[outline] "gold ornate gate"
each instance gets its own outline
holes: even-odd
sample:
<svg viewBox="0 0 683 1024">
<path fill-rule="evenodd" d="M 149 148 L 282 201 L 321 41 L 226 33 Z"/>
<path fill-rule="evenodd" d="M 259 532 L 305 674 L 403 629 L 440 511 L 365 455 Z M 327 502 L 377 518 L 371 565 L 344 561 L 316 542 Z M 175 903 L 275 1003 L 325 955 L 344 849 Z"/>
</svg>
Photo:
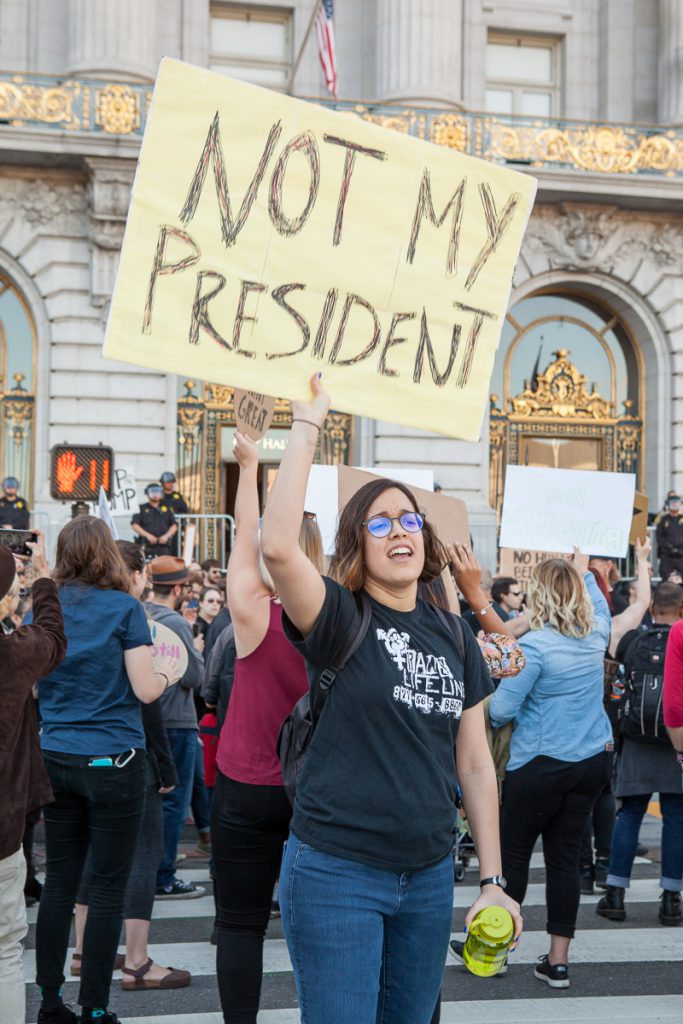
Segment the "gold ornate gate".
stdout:
<svg viewBox="0 0 683 1024">
<path fill-rule="evenodd" d="M 184 385 L 186 394 L 178 400 L 177 413 L 178 446 L 177 467 L 178 485 L 194 513 L 220 514 L 226 511 L 221 507 L 220 488 L 220 432 L 222 427 L 236 427 L 233 400 L 233 389 L 228 386 L 187 380 Z M 351 455 L 353 422 L 352 416 L 331 410 L 319 438 L 315 461 L 324 464 L 348 463 Z M 291 425 L 291 409 L 288 401 L 278 399 L 272 424 L 273 428 L 288 429 Z"/>
<path fill-rule="evenodd" d="M 624 414 L 617 416 L 612 402 L 603 398 L 594 383 L 587 390 L 587 379 L 568 358 L 569 350 L 561 349 L 553 353 L 555 359 L 514 397 L 509 400 L 510 410 L 498 409 L 498 395 L 491 395 L 489 484 L 491 505 L 501 514 L 506 465 L 538 465 L 635 473 L 639 484 L 642 471 L 641 444 L 643 425 L 631 400 L 624 401 Z"/>
</svg>

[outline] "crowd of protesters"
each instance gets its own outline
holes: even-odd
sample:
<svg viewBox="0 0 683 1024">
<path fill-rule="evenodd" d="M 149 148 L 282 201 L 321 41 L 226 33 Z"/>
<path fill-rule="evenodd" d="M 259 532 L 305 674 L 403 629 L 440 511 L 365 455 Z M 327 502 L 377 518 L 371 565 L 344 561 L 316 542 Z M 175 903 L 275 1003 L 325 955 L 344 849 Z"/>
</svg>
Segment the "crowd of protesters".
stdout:
<svg viewBox="0 0 683 1024">
<path fill-rule="evenodd" d="M 581 892 L 605 889 L 595 911 L 610 921 L 623 921 L 641 821 L 655 792 L 663 815 L 660 923 L 680 924 L 683 880 L 683 587 L 674 581 L 678 505 L 673 494 L 657 526 L 667 577 L 652 591 L 648 544 L 636 545 L 637 578 L 621 582 L 614 561 L 584 552 L 540 562 L 523 584 L 512 576 L 492 577 L 462 543 L 445 547 L 408 486 L 387 479 L 362 486 L 341 511 L 334 553 L 326 562 L 315 516 L 304 508 L 307 480 L 330 399 L 315 376 L 310 401 L 294 403 L 291 436 L 261 520 L 257 444 L 236 431 L 236 537 L 226 575 L 218 560 L 186 565 L 178 553 L 175 516 L 188 514 L 172 473 L 163 474 L 132 522 L 137 544 L 114 540 L 103 520 L 77 516 L 59 533 L 54 567 L 48 567 L 41 535 L 32 547 L 30 598 L 20 582 L 27 564 L 0 545 L 0 641 L 4 646 L 0 732 L 0 969 L 9 1020 L 25 1019 L 20 943 L 26 932 L 25 902 L 39 901 L 36 935 L 36 979 L 42 993 L 38 1024 L 117 1023 L 109 1004 L 113 970 L 120 970 L 124 990 L 171 989 L 191 984 L 188 970 L 154 963 L 147 948 L 155 899 L 198 899 L 206 890 L 182 877 L 179 845 L 190 811 L 197 831 L 195 855 L 209 856 L 215 903 L 216 974 L 225 1022 L 255 1024 L 261 996 L 264 940 L 271 916 L 281 913 L 304 1024 L 432 1024 L 440 1019 L 440 983 L 451 937 L 456 792 L 476 851 L 482 889 L 464 917 L 466 927 L 485 906 L 509 909 L 518 943 L 532 851 L 540 838 L 546 867 L 548 950 L 533 968 L 535 977 L 554 988 L 566 988 Z M 277 753 L 282 721 L 308 715 L 308 747 L 298 766 L 295 797 Z M 61 999 L 74 911 L 75 941 L 68 972 L 80 980 L 79 1015 Z M 36 879 L 30 837 L 42 810 L 45 839 L 45 882 Z M 643 697 L 644 678 L 660 698 L 654 713 Z M 639 703 L 640 727 L 626 700 Z"/>
</svg>

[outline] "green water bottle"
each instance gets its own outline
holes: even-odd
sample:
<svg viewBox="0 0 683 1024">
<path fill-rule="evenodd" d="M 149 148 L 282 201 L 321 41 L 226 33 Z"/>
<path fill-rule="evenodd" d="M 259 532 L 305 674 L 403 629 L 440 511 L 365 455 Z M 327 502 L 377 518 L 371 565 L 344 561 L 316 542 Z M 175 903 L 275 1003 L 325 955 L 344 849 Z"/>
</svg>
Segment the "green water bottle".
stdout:
<svg viewBox="0 0 683 1024">
<path fill-rule="evenodd" d="M 470 972 L 481 977 L 492 977 L 500 971 L 504 964 L 514 938 L 514 925 L 510 913 L 501 907 L 491 906 L 480 911 L 473 920 L 463 950 L 463 962 Z"/>
</svg>

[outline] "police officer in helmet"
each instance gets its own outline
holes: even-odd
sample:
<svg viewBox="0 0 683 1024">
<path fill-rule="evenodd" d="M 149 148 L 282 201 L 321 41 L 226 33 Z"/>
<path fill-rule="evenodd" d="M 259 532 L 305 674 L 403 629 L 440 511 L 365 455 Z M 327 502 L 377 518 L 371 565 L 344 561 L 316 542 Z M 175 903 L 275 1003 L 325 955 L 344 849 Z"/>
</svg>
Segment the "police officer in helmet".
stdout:
<svg viewBox="0 0 683 1024">
<path fill-rule="evenodd" d="M 175 486 L 176 482 L 176 478 L 174 472 L 166 471 L 161 474 L 160 480 L 163 488 L 163 495 L 164 501 L 171 509 L 175 515 L 189 515 L 189 509 L 185 500 Z"/>
<path fill-rule="evenodd" d="M 170 542 L 177 532 L 178 528 L 172 509 L 164 499 L 163 489 L 160 483 L 151 483 L 144 489 L 149 501 L 140 506 L 140 511 L 133 516 L 131 522 L 133 531 L 137 534 L 136 542 L 142 545 L 147 555 L 155 557 L 172 554 L 174 545 Z"/>
<path fill-rule="evenodd" d="M 675 570 L 683 575 L 683 513 L 680 496 L 675 493 L 670 493 L 666 501 L 667 509 L 657 524 L 656 530 L 657 548 L 659 556 L 659 569 L 662 580 L 666 581 L 670 573 Z"/>
<path fill-rule="evenodd" d="M 2 482 L 3 495 L 0 499 L 0 527 L 23 530 L 28 530 L 30 526 L 30 515 L 28 503 L 26 499 L 18 496 L 19 480 L 13 476 L 7 476 Z"/>
</svg>

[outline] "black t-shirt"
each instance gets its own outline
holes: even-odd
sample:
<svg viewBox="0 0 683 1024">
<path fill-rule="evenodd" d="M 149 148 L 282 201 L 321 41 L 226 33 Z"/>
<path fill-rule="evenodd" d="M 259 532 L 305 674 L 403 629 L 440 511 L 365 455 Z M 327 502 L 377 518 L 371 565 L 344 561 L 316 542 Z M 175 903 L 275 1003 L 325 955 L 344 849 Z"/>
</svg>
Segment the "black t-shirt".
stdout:
<svg viewBox="0 0 683 1024">
<path fill-rule="evenodd" d="M 423 868 L 441 860 L 452 849 L 455 820 L 454 798 L 456 785 L 454 747 L 462 711 L 480 702 L 493 688 L 478 646 L 470 630 L 464 630 L 465 666 L 462 662 L 455 639 L 432 606 L 420 600 L 412 612 L 398 612 L 371 599 L 372 615 L 368 632 L 356 654 L 337 676 L 314 732 L 299 780 L 291 828 L 300 841 L 334 855 L 399 873 Z M 283 614 L 284 631 L 304 655 L 313 679 L 324 668 L 333 666 L 343 638 L 358 627 L 359 611 L 353 594 L 325 576 L 326 597 L 320 615 L 306 641 Z"/>
</svg>

